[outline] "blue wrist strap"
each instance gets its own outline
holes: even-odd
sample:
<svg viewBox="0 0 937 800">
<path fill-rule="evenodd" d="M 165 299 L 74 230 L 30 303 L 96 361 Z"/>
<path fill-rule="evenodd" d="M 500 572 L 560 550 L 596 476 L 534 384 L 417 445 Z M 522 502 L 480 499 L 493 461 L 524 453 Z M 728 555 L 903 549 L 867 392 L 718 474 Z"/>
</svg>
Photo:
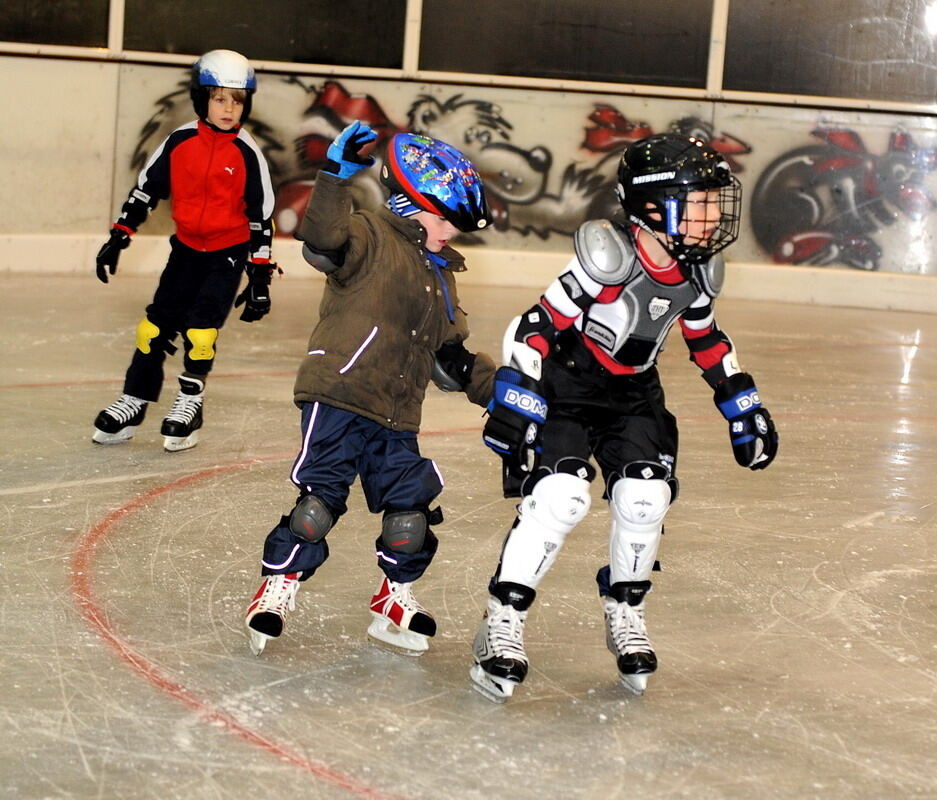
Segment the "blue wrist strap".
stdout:
<svg viewBox="0 0 937 800">
<path fill-rule="evenodd" d="M 512 369 L 502 367 L 496 374 L 494 385 L 492 401 L 489 405 L 489 411 L 498 405 L 508 408 L 519 415 L 543 425 L 546 419 L 547 404 L 544 398 L 535 392 L 519 385 L 520 380 L 524 377 L 522 373 Z"/>
<path fill-rule="evenodd" d="M 734 419 L 756 409 L 761 407 L 760 399 L 757 388 L 753 387 L 737 394 L 730 398 L 717 404 L 717 406 L 725 419 L 730 420 Z"/>
</svg>

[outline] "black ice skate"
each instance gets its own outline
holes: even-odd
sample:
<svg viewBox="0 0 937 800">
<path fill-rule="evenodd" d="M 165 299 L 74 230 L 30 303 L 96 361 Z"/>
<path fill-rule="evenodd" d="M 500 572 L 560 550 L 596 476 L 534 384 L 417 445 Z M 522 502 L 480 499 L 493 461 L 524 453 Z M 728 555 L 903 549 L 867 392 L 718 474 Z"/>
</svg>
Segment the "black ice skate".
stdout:
<svg viewBox="0 0 937 800">
<path fill-rule="evenodd" d="M 284 627 L 287 612 L 295 610 L 295 600 L 299 585 L 300 573 L 283 574 L 267 576 L 258 590 L 247 610 L 246 617 L 250 648 L 254 655 L 261 655 L 268 640 L 281 636 Z"/>
<path fill-rule="evenodd" d="M 404 655 L 419 656 L 429 649 L 428 639 L 436 634 L 436 622 L 426 609 L 412 595 L 412 583 L 397 583 L 385 577 L 370 601 L 370 608 L 373 619 L 367 631 L 369 637 L 375 642 Z"/>
<path fill-rule="evenodd" d="M 164 437 L 164 450 L 171 452 L 180 451 L 194 447 L 198 443 L 199 433 L 203 420 L 202 414 L 204 381 L 190 376 L 180 375 L 178 379 L 180 384 L 180 390 L 169 412 L 162 424 L 161 433 Z"/>
<path fill-rule="evenodd" d="M 523 632 L 529 608 L 535 597 L 535 591 L 523 585 L 507 582 L 493 585 L 486 613 L 473 644 L 474 665 L 470 671 L 470 677 L 476 690 L 493 702 L 502 703 L 511 697 L 516 686 L 523 682 L 528 670 L 528 660 L 524 649 Z"/>
<path fill-rule="evenodd" d="M 123 393 L 114 403 L 99 412 L 94 422 L 95 431 L 92 437 L 92 441 L 99 444 L 119 444 L 132 438 L 137 428 L 142 422 L 145 416 L 147 405 L 147 401 Z"/>
<path fill-rule="evenodd" d="M 651 581 L 619 582 L 612 585 L 608 595 L 602 598 L 606 624 L 606 641 L 609 651 L 616 657 L 621 684 L 637 695 L 643 694 L 646 689 L 648 677 L 657 669 L 657 658 L 646 632 L 644 599 L 651 586 Z"/>
</svg>

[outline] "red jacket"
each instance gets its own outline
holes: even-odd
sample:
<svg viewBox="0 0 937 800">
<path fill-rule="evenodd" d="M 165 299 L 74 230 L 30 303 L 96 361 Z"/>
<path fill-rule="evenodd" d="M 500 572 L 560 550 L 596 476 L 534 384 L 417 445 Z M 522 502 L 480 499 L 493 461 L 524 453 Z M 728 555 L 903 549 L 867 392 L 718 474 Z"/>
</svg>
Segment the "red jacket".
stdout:
<svg viewBox="0 0 937 800">
<path fill-rule="evenodd" d="M 250 260 L 267 261 L 270 256 L 274 194 L 266 161 L 255 141 L 243 128 L 223 132 L 202 121 L 193 121 L 176 129 L 155 150 L 140 173 L 137 184 L 131 192 L 115 225 L 133 234 L 160 200 L 170 197 L 177 238 L 190 248 L 201 251 L 215 251 L 251 241 Z"/>
</svg>

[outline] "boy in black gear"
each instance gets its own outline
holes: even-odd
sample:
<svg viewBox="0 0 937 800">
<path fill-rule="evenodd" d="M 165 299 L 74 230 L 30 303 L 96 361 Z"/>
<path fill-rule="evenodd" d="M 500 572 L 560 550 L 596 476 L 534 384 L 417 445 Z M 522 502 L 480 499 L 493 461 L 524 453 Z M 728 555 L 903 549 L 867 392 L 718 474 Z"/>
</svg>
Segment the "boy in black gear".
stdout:
<svg viewBox="0 0 937 800">
<path fill-rule="evenodd" d="M 645 606 L 667 510 L 676 497 L 677 422 L 666 406 L 656 364 L 670 327 L 678 323 L 693 360 L 714 392 L 715 403 L 729 423 L 730 440 L 737 463 L 754 471 L 767 467 L 777 454 L 778 439 L 771 416 L 762 405 L 752 377 L 740 370 L 732 340 L 717 327 L 712 307 L 722 285 L 724 266 L 720 253 L 738 235 L 740 187 L 724 160 L 700 140 L 666 133 L 632 143 L 621 159 L 618 190 L 628 225 L 601 220 L 586 221 L 575 235 L 576 260 L 550 285 L 538 303 L 511 323 L 484 438 L 504 459 L 506 492 L 522 495 L 519 514 L 507 536 L 498 566 L 490 582 L 488 610 L 473 644 L 472 682 L 488 698 L 502 703 L 525 678 L 528 666 L 522 631 L 539 583 L 555 561 L 567 536 L 589 511 L 593 457 L 601 471 L 612 517 L 608 564 L 597 571 L 597 581 L 606 621 L 606 644 L 615 657 L 622 685 L 640 695 L 658 663 L 645 626 Z"/>
</svg>

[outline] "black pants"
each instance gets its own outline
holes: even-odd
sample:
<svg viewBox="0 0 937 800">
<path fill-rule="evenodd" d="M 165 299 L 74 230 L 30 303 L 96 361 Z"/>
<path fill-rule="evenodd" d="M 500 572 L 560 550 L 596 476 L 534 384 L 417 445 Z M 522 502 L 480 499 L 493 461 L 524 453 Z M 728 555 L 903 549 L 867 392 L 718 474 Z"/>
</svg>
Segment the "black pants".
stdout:
<svg viewBox="0 0 937 800">
<path fill-rule="evenodd" d="M 146 307 L 146 317 L 160 332 L 149 344 L 148 354 L 136 348 L 125 377 L 124 393 L 152 402 L 158 400 L 164 377 L 163 364 L 175 338 L 190 329 L 221 329 L 232 307 L 248 255 L 248 242 L 214 252 L 200 252 L 187 247 L 173 236 L 170 240 L 172 250 L 151 303 Z M 214 358 L 194 360 L 188 356 L 193 343 L 183 334 L 185 371 L 204 376 L 212 370 Z"/>
<path fill-rule="evenodd" d="M 550 469 L 559 460 L 566 457 L 577 457 L 587 461 L 593 455 L 600 468 L 607 487 L 609 479 L 634 460 L 658 462 L 675 475 L 678 443 L 678 430 L 675 418 L 666 408 L 664 394 L 656 368 L 632 375 L 614 375 L 599 365 L 580 343 L 568 336 L 563 338 L 560 348 L 544 361 L 543 389 L 550 410 L 543 431 L 541 465 Z"/>
</svg>

